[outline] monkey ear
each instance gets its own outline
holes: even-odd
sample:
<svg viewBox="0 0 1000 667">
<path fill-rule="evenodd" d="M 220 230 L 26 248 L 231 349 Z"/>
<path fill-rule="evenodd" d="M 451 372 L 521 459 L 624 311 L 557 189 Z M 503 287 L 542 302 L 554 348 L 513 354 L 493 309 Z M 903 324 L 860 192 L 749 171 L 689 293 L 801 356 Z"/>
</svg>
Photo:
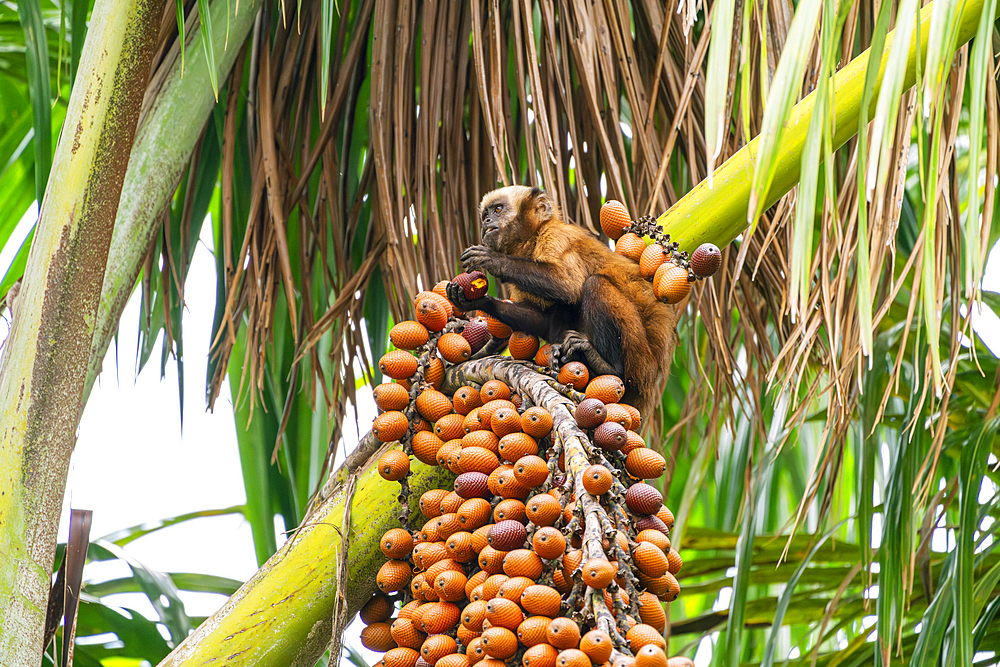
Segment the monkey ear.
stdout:
<svg viewBox="0 0 1000 667">
<path fill-rule="evenodd" d="M 542 221 L 546 221 L 550 219 L 554 212 L 553 204 L 545 192 L 536 188 L 538 192 L 535 197 L 534 201 L 535 209 L 538 219 Z"/>
</svg>

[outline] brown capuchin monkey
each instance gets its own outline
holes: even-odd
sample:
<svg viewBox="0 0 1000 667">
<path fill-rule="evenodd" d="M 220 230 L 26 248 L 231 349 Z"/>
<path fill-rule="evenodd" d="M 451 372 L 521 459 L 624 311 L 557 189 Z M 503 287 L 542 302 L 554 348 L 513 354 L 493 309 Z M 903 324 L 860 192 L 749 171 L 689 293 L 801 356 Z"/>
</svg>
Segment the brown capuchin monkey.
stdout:
<svg viewBox="0 0 1000 667">
<path fill-rule="evenodd" d="M 585 362 L 593 376 L 613 373 L 624 380 L 626 389 L 623 401 L 639 409 L 645 418 L 659 401 L 676 342 L 676 325 L 681 308 L 663 303 L 654 296 L 652 283 L 643 277 L 636 262 L 615 252 L 587 231 L 566 222 L 542 189 L 513 185 L 486 193 L 479 207 L 483 245 L 470 246 L 461 256 L 465 270 L 482 269 L 511 287 L 513 304 L 486 296 L 473 300 L 465 299 L 462 289 L 453 282 L 448 286 L 448 297 L 460 311 L 480 310 L 515 330 L 530 333 L 552 344 L 551 362 L 554 369 L 575 358 Z"/>
</svg>

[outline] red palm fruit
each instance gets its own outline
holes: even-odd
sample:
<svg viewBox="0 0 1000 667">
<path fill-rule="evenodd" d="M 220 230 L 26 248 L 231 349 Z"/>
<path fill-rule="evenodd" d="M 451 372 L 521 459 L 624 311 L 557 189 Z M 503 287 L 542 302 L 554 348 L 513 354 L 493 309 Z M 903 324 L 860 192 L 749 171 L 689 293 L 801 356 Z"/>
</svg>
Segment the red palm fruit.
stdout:
<svg viewBox="0 0 1000 667">
<path fill-rule="evenodd" d="M 520 548 L 524 543 L 527 533 L 525 526 L 517 520 L 506 520 L 495 523 L 489 531 L 487 539 L 488 544 L 495 549 L 505 552 Z"/>
<path fill-rule="evenodd" d="M 449 492 L 442 500 L 441 504 L 442 514 L 446 513 L 457 512 L 462 503 L 466 500 L 456 493 L 454 492 Z"/>
<path fill-rule="evenodd" d="M 523 332 L 513 332 L 510 337 L 508 347 L 512 358 L 520 360 L 529 360 L 533 359 L 539 347 L 539 343 L 538 338 L 530 334 Z"/>
<path fill-rule="evenodd" d="M 449 602 L 457 602 L 465 598 L 465 594 L 464 587 L 467 582 L 467 577 L 461 572 L 449 570 L 437 575 L 434 580 L 433 587 L 437 593 L 440 599 Z"/>
<path fill-rule="evenodd" d="M 650 626 L 657 630 L 662 632 L 666 621 L 666 616 L 662 605 L 655 595 L 649 592 L 644 592 L 639 595 L 638 601 L 639 605 L 639 615 L 642 623 Z"/>
<path fill-rule="evenodd" d="M 532 540 L 532 547 L 537 555 L 544 559 L 549 560 L 561 557 L 565 552 L 566 545 L 564 535 L 557 529 L 546 526 L 538 529 L 534 534 Z"/>
<path fill-rule="evenodd" d="M 687 270 L 680 266 L 663 264 L 658 270 L 654 278 L 654 295 L 659 299 L 669 304 L 675 304 L 680 302 L 689 294 L 691 287 Z"/>
<path fill-rule="evenodd" d="M 556 667 L 591 667 L 591 662 L 588 656 L 578 649 L 570 648 L 562 651 L 557 655 L 556 662 Z"/>
<path fill-rule="evenodd" d="M 476 498 L 486 498 L 491 496 L 488 487 L 488 476 L 483 473 L 474 471 L 460 473 L 454 483 L 454 489 L 456 494 L 464 500 Z"/>
<path fill-rule="evenodd" d="M 625 404 L 620 404 L 628 411 L 631 418 L 631 425 L 627 426 L 626 428 L 633 431 L 638 431 L 641 426 L 641 414 L 639 410 L 633 406 Z"/>
<path fill-rule="evenodd" d="M 614 479 L 610 470 L 603 465 L 595 464 L 587 468 L 584 473 L 583 482 L 585 490 L 590 494 L 594 496 L 599 496 L 609 491 L 613 483 Z"/>
<path fill-rule="evenodd" d="M 447 655 L 454 654 L 457 649 L 457 645 L 455 639 L 447 635 L 441 634 L 428 636 L 422 645 L 420 650 L 421 656 L 429 665 L 434 666 L 442 658 Z"/>
<path fill-rule="evenodd" d="M 608 200 L 602 206 L 600 210 L 600 222 L 602 230 L 607 236 L 613 240 L 618 240 L 623 234 L 624 230 L 632 224 L 630 216 L 626 208 L 621 202 L 614 200 Z"/>
<path fill-rule="evenodd" d="M 636 546 L 633 552 L 633 561 L 641 572 L 650 577 L 661 577 L 668 569 L 668 562 L 667 557 L 662 550 L 650 542 L 639 542 Z"/>
<path fill-rule="evenodd" d="M 645 529 L 647 530 L 642 530 L 636 535 L 635 542 L 650 542 L 665 552 L 669 547 L 669 538 L 662 532 L 655 529 Z"/>
<path fill-rule="evenodd" d="M 432 388 L 428 388 L 421 392 L 417 397 L 415 402 L 417 409 L 422 416 L 430 422 L 434 422 L 452 411 L 452 404 L 446 395 Z"/>
<path fill-rule="evenodd" d="M 409 564 L 400 560 L 390 560 L 382 565 L 376 577 L 376 582 L 380 590 L 384 593 L 389 593 L 402 590 L 408 585 L 412 575 L 412 572 Z"/>
<path fill-rule="evenodd" d="M 558 591 L 549 586 L 541 585 L 533 585 L 525 588 L 521 595 L 520 600 L 521 605 L 528 614 L 553 617 L 559 614 L 562 598 Z"/>
<path fill-rule="evenodd" d="M 594 589 L 604 589 L 614 580 L 616 573 L 616 568 L 612 566 L 610 562 L 603 558 L 597 557 L 589 559 L 584 565 L 582 574 L 584 583 Z"/>
<path fill-rule="evenodd" d="M 466 563 L 472 561 L 475 555 L 471 545 L 471 533 L 465 531 L 461 531 L 451 535 L 445 542 L 445 545 L 448 550 L 450 557 L 457 562 L 462 563 Z"/>
<path fill-rule="evenodd" d="M 361 620 L 367 625 L 382 622 L 389 619 L 394 609 L 394 604 L 390 599 L 380 593 L 376 593 L 362 608 L 359 613 Z"/>
<path fill-rule="evenodd" d="M 626 635 L 626 640 L 630 643 L 630 647 L 633 653 L 637 653 L 643 646 L 651 645 L 659 647 L 661 650 L 665 648 L 665 643 L 659 631 L 652 627 L 644 624 L 637 624 L 628 631 Z"/>
<path fill-rule="evenodd" d="M 409 404 L 409 395 L 408 391 L 398 384 L 390 382 L 386 382 L 376 386 L 373 391 L 373 396 L 378 408 L 383 411 L 401 411 Z"/>
<path fill-rule="evenodd" d="M 473 387 L 469 386 L 463 386 L 458 389 L 453 396 L 453 405 L 455 412 L 461 415 L 468 415 L 473 409 L 482 405 L 482 401 L 480 397 L 480 392 Z"/>
<path fill-rule="evenodd" d="M 624 455 L 626 455 L 634 449 L 645 447 L 645 442 L 642 437 L 632 430 L 626 432 L 627 437 L 627 441 L 621 450 Z"/>
<path fill-rule="evenodd" d="M 435 518 L 441 514 L 440 505 L 442 499 L 447 495 L 447 491 L 440 489 L 431 489 L 423 494 L 420 498 L 419 505 L 421 513 L 428 518 Z"/>
<path fill-rule="evenodd" d="M 520 522 L 525 521 L 526 517 L 525 507 L 524 503 L 516 499 L 505 499 L 496 505 L 493 512 L 493 517 L 495 522 L 501 522 L 505 520 L 512 520 Z"/>
<path fill-rule="evenodd" d="M 416 372 L 418 364 L 416 357 L 408 352 L 401 350 L 393 350 L 382 356 L 379 362 L 379 368 L 382 373 L 396 380 L 405 380 L 409 378 Z"/>
<path fill-rule="evenodd" d="M 503 407 L 516 412 L 516 407 L 509 399 L 491 399 L 479 408 L 479 416 L 481 423 L 488 428 L 492 428 L 492 419 L 495 413 Z M 481 396 L 485 399 L 488 395 L 484 392 L 481 392 Z"/>
<path fill-rule="evenodd" d="M 517 649 L 517 638 L 513 631 L 505 627 L 492 627 L 482 633 L 481 639 L 484 650 L 488 655 L 499 660 L 505 660 L 513 656 Z"/>
<path fill-rule="evenodd" d="M 413 539 L 409 531 L 401 528 L 393 528 L 384 533 L 380 542 L 380 547 L 384 555 L 388 558 L 398 560 L 407 558 L 410 554 L 413 548 Z"/>
<path fill-rule="evenodd" d="M 495 400 L 509 400 L 511 396 L 511 388 L 503 381 L 494 379 L 484 383 L 480 391 L 481 396 L 484 403 Z"/>
<path fill-rule="evenodd" d="M 584 652 L 590 659 L 592 663 L 600 665 L 604 663 L 610 658 L 613 648 L 611 637 L 606 633 L 600 630 L 594 630 L 590 631 L 581 638 L 580 645 L 580 650 Z"/>
<path fill-rule="evenodd" d="M 478 559 L 478 563 L 481 569 L 491 574 L 498 574 L 503 572 L 503 561 L 508 552 L 498 550 L 490 546 L 486 546 L 479 554 Z"/>
<path fill-rule="evenodd" d="M 576 622 L 569 618 L 563 617 L 557 617 L 552 620 L 548 626 L 546 636 L 549 644 L 558 649 L 564 650 L 578 646 L 581 636 L 580 629 Z"/>
<path fill-rule="evenodd" d="M 527 647 L 532 647 L 541 644 L 547 644 L 547 632 L 548 626 L 551 622 L 551 618 L 540 616 L 532 616 L 527 618 L 518 626 L 517 635 L 520 642 Z"/>
<path fill-rule="evenodd" d="M 525 456 L 538 454 L 538 443 L 533 437 L 520 431 L 504 434 L 498 444 L 498 452 L 504 461 L 513 462 Z M 497 416 L 504 410 L 500 410 L 494 416 L 494 422 Z"/>
<path fill-rule="evenodd" d="M 470 301 L 484 297 L 488 290 L 488 281 L 486 275 L 480 271 L 474 271 L 460 274 L 453 279 L 454 283 L 460 286 L 466 299 Z"/>
<path fill-rule="evenodd" d="M 390 650 L 386 653 L 382 661 L 385 667 L 415 667 L 420 655 L 418 651 L 407 647 L 398 647 Z"/>
<path fill-rule="evenodd" d="M 499 591 L 502 586 L 510 577 L 501 573 L 494 573 L 487 578 L 483 585 L 483 592 L 485 601 L 489 601 L 498 596 Z"/>
<path fill-rule="evenodd" d="M 516 602 L 498 597 L 487 602 L 486 607 L 486 620 L 494 627 L 501 627 L 506 628 L 512 631 L 516 629 L 523 619 L 523 614 Z"/>
<path fill-rule="evenodd" d="M 435 519 L 437 528 L 438 540 L 444 541 L 451 535 L 461 530 L 462 526 L 459 521 L 457 513 L 452 512 L 443 514 Z"/>
<path fill-rule="evenodd" d="M 458 464 L 463 473 L 469 473 L 474 472 L 489 475 L 501 464 L 496 454 L 489 449 L 475 446 L 469 447 L 463 447 L 458 454 Z"/>
<path fill-rule="evenodd" d="M 437 345 L 438 350 L 442 357 L 450 363 L 455 364 L 468 360 L 472 354 L 472 349 L 470 344 L 461 334 L 450 332 L 442 335 L 439 339 Z"/>
<path fill-rule="evenodd" d="M 478 352 L 489 340 L 491 336 L 485 319 L 475 318 L 469 321 L 464 327 L 460 335 L 468 342 L 473 353 Z"/>
<path fill-rule="evenodd" d="M 400 322 L 393 326 L 389 333 L 390 339 L 393 345 L 399 349 L 404 350 L 413 350 L 427 343 L 429 337 L 427 328 L 418 322 L 410 320 Z"/>
<path fill-rule="evenodd" d="M 486 617 L 486 601 L 481 600 L 469 603 L 462 611 L 461 620 L 462 626 L 468 629 L 482 633 L 483 622 Z"/>
<path fill-rule="evenodd" d="M 444 362 L 437 356 L 431 358 L 425 371 L 424 378 L 425 382 L 429 383 L 436 389 L 440 389 L 443 383 L 444 377 Z"/>
<path fill-rule="evenodd" d="M 610 403 L 605 406 L 606 410 L 606 414 L 605 421 L 619 423 L 627 430 L 631 427 L 632 418 L 631 414 L 624 405 L 617 403 Z"/>
<path fill-rule="evenodd" d="M 555 667 L 558 651 L 553 647 L 546 643 L 540 643 L 532 646 L 525 651 L 522 657 L 522 663 L 523 667 Z"/>
<path fill-rule="evenodd" d="M 574 410 L 574 417 L 577 423 L 581 428 L 588 429 L 596 428 L 605 422 L 606 412 L 604 404 L 601 400 L 589 397 L 579 403 Z"/>
<path fill-rule="evenodd" d="M 411 442 L 411 446 L 415 458 L 423 463 L 430 465 L 437 465 L 437 455 L 441 447 L 445 444 L 438 436 L 429 431 L 421 431 L 414 434 Z"/>
<path fill-rule="evenodd" d="M 648 529 L 651 529 L 659 531 L 665 536 L 669 535 L 669 530 L 663 522 L 655 515 L 654 515 L 644 517 L 635 523 L 635 527 L 637 531 L 644 531 Z"/>
<path fill-rule="evenodd" d="M 635 653 L 635 667 L 668 667 L 668 662 L 665 654 L 662 648 L 653 643 L 647 643 Z"/>
<path fill-rule="evenodd" d="M 463 426 L 464 416 L 459 414 L 447 414 L 438 419 L 434 425 L 434 434 L 443 441 L 447 441 L 455 439 L 459 439 L 465 435 Z"/>
<path fill-rule="evenodd" d="M 651 515 L 656 513 L 662 505 L 662 495 L 656 488 L 643 482 L 632 485 L 626 492 L 625 497 L 626 504 L 632 512 L 641 515 Z"/>
<path fill-rule="evenodd" d="M 550 366 L 550 358 L 549 358 L 551 346 L 548 342 L 544 345 L 542 345 L 536 353 L 534 359 L 535 363 L 540 366 L 545 367 Z"/>
<path fill-rule="evenodd" d="M 648 448 L 635 449 L 626 456 L 626 470 L 634 477 L 640 479 L 652 479 L 659 478 L 665 470 L 665 460 L 660 454 Z"/>
<path fill-rule="evenodd" d="M 398 481 L 406 477 L 410 470 L 410 464 L 409 457 L 403 452 L 399 450 L 389 450 L 383 454 L 379 461 L 378 466 L 379 473 L 385 480 L 392 481 Z"/>
<path fill-rule="evenodd" d="M 722 260 L 720 249 L 715 245 L 711 243 L 703 243 L 692 253 L 690 264 L 691 268 L 696 275 L 700 277 L 708 277 L 717 272 L 721 265 Z"/>
<path fill-rule="evenodd" d="M 587 398 L 596 398 L 605 404 L 619 402 L 623 395 L 625 390 L 624 383 L 619 377 L 612 375 L 603 375 L 592 379 L 588 384 L 585 394 Z"/>
<path fill-rule="evenodd" d="M 500 339 L 504 339 L 509 338 L 512 334 L 511 328 L 491 316 L 487 316 L 486 320 L 489 332 L 493 336 Z"/>
<path fill-rule="evenodd" d="M 412 649 L 420 647 L 423 642 L 425 637 L 424 633 L 420 632 L 414 624 L 411 619 L 400 617 L 395 620 L 390 627 L 390 631 L 392 638 L 398 646 Z M 415 600 L 412 604 L 418 605 L 420 603 Z"/>
<path fill-rule="evenodd" d="M 453 653 L 440 658 L 434 667 L 470 667 L 471 663 L 470 659 L 465 655 L 458 653 Z M 459 640 L 463 642 L 463 645 L 467 645 L 468 642 L 459 635 Z M 459 633 L 461 634 L 462 629 L 459 629 Z M 467 637 L 466 639 L 471 639 L 471 637 Z"/>
<path fill-rule="evenodd" d="M 461 444 L 462 440 L 452 440 L 443 444 L 439 449 L 437 453 L 437 465 L 457 474 L 463 472 L 458 465 L 458 456 L 462 448 Z"/>
<path fill-rule="evenodd" d="M 457 513 L 459 522 L 463 529 L 470 532 L 485 524 L 489 519 L 492 508 L 489 501 L 481 497 L 477 497 L 466 500 L 460 507 Z"/>
<path fill-rule="evenodd" d="M 668 571 L 675 576 L 679 573 L 683 565 L 683 560 L 677 550 L 671 549 L 666 555 L 668 563 Z"/>
<path fill-rule="evenodd" d="M 458 606 L 453 603 L 447 602 L 436 602 L 431 605 L 421 618 L 421 625 L 423 630 L 429 634 L 438 634 L 446 632 L 455 626 L 458 622 L 460 615 L 460 610 Z"/>
<path fill-rule="evenodd" d="M 526 515 L 529 520 L 536 525 L 541 526 L 550 526 L 558 519 L 562 512 L 562 509 L 558 500 L 547 494 L 541 494 L 531 497 L 526 504 Z"/>
<path fill-rule="evenodd" d="M 377 416 L 373 422 L 372 430 L 380 442 L 391 442 L 399 440 L 406 432 L 409 425 L 405 415 L 401 412 L 397 411 L 387 411 Z"/>
<path fill-rule="evenodd" d="M 509 434 L 518 433 L 522 432 L 520 416 L 512 405 L 511 407 L 504 406 L 494 412 L 491 418 L 490 426 L 494 433 L 501 438 Z"/>
<path fill-rule="evenodd" d="M 514 464 L 514 475 L 517 480 L 527 487 L 534 488 L 542 484 L 548 477 L 549 473 L 547 464 L 545 460 L 535 455 L 526 455 L 519 458 Z"/>
<path fill-rule="evenodd" d="M 466 597 L 471 597 L 471 591 L 485 582 L 489 575 L 481 570 L 476 572 L 470 576 L 466 584 Z"/>
<path fill-rule="evenodd" d="M 560 370 L 557 378 L 560 383 L 571 386 L 576 389 L 582 391 L 585 389 L 589 379 L 589 370 L 582 362 L 572 361 L 562 366 Z"/>
<path fill-rule="evenodd" d="M 646 243 L 642 238 L 635 234 L 630 232 L 623 235 L 616 241 L 614 251 L 637 262 L 640 261 L 643 252 L 646 248 Z"/>
<path fill-rule="evenodd" d="M 653 243 L 645 248 L 642 253 L 639 260 L 641 275 L 648 280 L 654 276 L 656 271 L 667 259 L 667 254 L 663 246 L 658 243 Z"/>
<path fill-rule="evenodd" d="M 497 592 L 497 597 L 519 604 L 522 592 L 529 586 L 535 584 L 534 580 L 521 576 L 513 576 L 504 581 Z"/>
<path fill-rule="evenodd" d="M 472 532 L 472 543 L 473 549 L 478 555 L 488 544 L 488 534 L 494 524 L 486 524 Z"/>
<path fill-rule="evenodd" d="M 671 530 L 674 524 L 675 520 L 673 513 L 662 504 L 656 513 L 656 516 L 661 519 L 669 530 Z"/>
<path fill-rule="evenodd" d="M 594 441 L 603 449 L 610 451 L 619 451 L 627 442 L 627 430 L 619 423 L 612 421 L 605 421 L 596 428 L 594 432 Z"/>
<path fill-rule="evenodd" d="M 529 435 L 535 438 L 542 438 L 548 435 L 551 431 L 553 423 L 552 416 L 545 408 L 538 406 L 534 406 L 526 410 L 521 416 L 521 422 L 522 430 Z"/>
<path fill-rule="evenodd" d="M 543 568 L 543 564 L 540 558 L 532 551 L 528 549 L 517 549 L 505 555 L 503 566 L 503 572 L 512 577 L 525 577 L 535 580 L 541 575 Z"/>
<path fill-rule="evenodd" d="M 499 438 L 492 431 L 483 429 L 470 432 L 463 436 L 462 441 L 463 448 L 468 447 L 481 447 L 494 453 L 498 453 Z"/>
</svg>

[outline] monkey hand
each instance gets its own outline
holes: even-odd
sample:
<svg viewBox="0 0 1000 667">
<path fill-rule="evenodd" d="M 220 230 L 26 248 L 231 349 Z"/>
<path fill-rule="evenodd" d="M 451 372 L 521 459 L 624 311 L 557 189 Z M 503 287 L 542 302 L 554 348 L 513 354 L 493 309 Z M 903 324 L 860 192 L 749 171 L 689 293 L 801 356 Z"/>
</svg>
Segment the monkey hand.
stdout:
<svg viewBox="0 0 1000 667">
<path fill-rule="evenodd" d="M 462 287 L 452 281 L 446 285 L 446 293 L 448 298 L 457 310 L 465 312 L 473 310 L 480 310 L 485 308 L 490 298 L 487 296 L 477 299 L 470 300 L 465 297 Z"/>
<path fill-rule="evenodd" d="M 585 334 L 572 330 L 567 330 L 564 334 L 561 344 L 557 347 L 561 355 L 558 361 L 563 364 L 571 360 L 576 353 L 583 355 L 592 348 L 590 341 Z"/>
<path fill-rule="evenodd" d="M 468 248 L 464 251 L 461 257 L 462 264 L 466 271 L 470 271 L 476 269 L 486 271 L 495 275 L 495 270 L 496 265 L 495 258 L 496 252 L 482 245 L 475 245 Z"/>
</svg>

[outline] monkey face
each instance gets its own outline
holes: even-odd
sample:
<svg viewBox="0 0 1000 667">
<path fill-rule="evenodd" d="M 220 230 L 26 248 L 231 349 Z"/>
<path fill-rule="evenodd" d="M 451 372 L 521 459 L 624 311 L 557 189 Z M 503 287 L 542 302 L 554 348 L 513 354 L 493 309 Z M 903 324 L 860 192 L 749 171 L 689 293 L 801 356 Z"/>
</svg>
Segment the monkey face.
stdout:
<svg viewBox="0 0 1000 667">
<path fill-rule="evenodd" d="M 552 208 L 544 192 L 540 189 L 517 185 L 501 188 L 487 193 L 480 204 L 479 213 L 482 229 L 482 244 L 493 250 L 501 252 L 527 240 L 535 233 L 540 225 L 551 216 Z"/>
</svg>

